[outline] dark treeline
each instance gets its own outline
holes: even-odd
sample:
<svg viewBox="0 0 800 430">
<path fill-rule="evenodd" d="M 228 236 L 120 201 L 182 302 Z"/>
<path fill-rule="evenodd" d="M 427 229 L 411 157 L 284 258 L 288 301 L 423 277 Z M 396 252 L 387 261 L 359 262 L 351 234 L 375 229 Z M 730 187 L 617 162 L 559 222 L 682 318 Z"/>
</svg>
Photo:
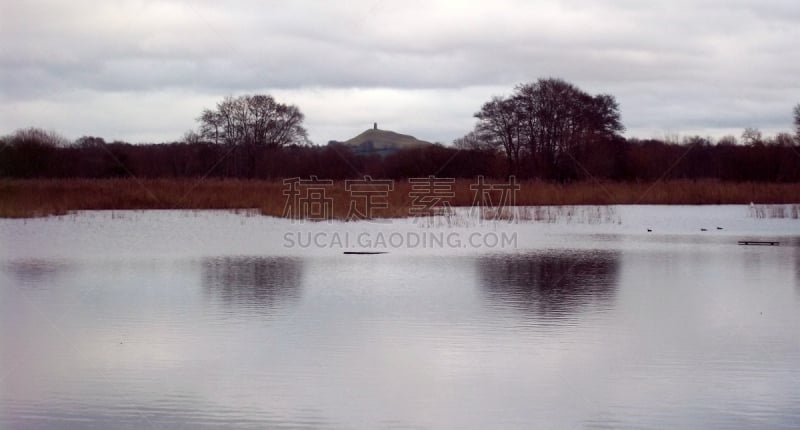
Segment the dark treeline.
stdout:
<svg viewBox="0 0 800 430">
<path fill-rule="evenodd" d="M 106 143 L 99 137 L 82 138 L 73 143 L 57 145 L 30 135 L 53 135 L 34 130 L 26 130 L 3 140 L 0 150 L 0 178 L 112 178 L 116 177 L 169 178 L 209 177 L 274 179 L 315 175 L 328 179 L 356 178 L 365 174 L 394 179 L 432 175 L 443 177 L 468 178 L 483 175 L 490 177 L 505 177 L 508 172 L 508 161 L 503 153 L 489 149 L 462 149 L 437 145 L 399 151 L 386 157 L 357 155 L 344 146 L 293 146 L 244 150 L 207 142 L 151 144 Z M 800 182 L 800 147 L 789 140 L 736 144 L 725 140 L 713 144 L 705 138 L 686 138 L 682 143 L 668 143 L 660 140 L 616 139 L 599 144 L 591 156 L 581 157 L 580 161 L 566 160 L 557 178 L 538 175 L 536 170 L 524 168 L 534 160 L 523 159 L 516 172 L 520 178 L 556 179 L 564 181 L 596 178 L 627 181 L 657 181 L 668 171 L 666 179 L 695 179 L 708 178 L 737 181 Z M 248 161 L 246 169 L 241 161 L 246 155 Z"/>
<path fill-rule="evenodd" d="M 219 178 L 270 179 L 316 176 L 327 179 L 343 179 L 360 177 L 365 174 L 377 177 L 398 178 L 424 176 L 432 174 L 444 177 L 474 177 L 478 175 L 502 175 L 502 157 L 498 154 L 476 150 L 462 150 L 436 145 L 429 147 L 400 151 L 386 157 L 355 155 L 348 147 L 341 145 L 315 146 L 292 145 L 280 148 L 227 146 L 206 142 L 179 142 L 155 144 L 132 144 L 121 142 L 106 143 L 99 137 L 84 137 L 71 144 L 58 137 L 59 144 L 54 144 L 54 134 L 33 129 L 18 132 L 0 142 L 0 177 L 11 178 L 117 178 L 121 177 L 164 178 L 213 177 Z"/>
<path fill-rule="evenodd" d="M 577 180 L 652 181 L 662 179 L 715 179 L 731 181 L 800 182 L 800 105 L 794 108 L 796 135 L 782 133 L 766 139 L 755 129 L 746 129 L 739 140 L 730 136 L 715 141 L 698 136 L 667 140 L 625 139 L 616 100 L 610 95 L 591 95 L 560 79 L 543 79 L 535 82 L 518 86 L 510 97 L 495 97 L 477 111 L 475 129 L 449 146 L 437 145 L 401 150 L 386 156 L 355 154 L 345 145 L 314 146 L 309 143 L 302 125 L 303 115 L 297 107 L 276 102 L 272 97 L 259 95 L 225 99 L 214 108 L 202 111 L 199 131 L 187 133 L 180 142 L 153 144 L 131 144 L 123 142 L 107 142 L 99 137 L 81 137 L 72 143 L 56 133 L 37 129 L 20 130 L 0 139 L 0 178 L 109 178 L 133 176 L 143 178 L 238 178 L 269 179 L 316 176 L 326 179 L 356 178 L 365 175 L 396 179 L 434 175 L 439 177 L 472 178 L 478 175 L 500 178 L 513 174 L 522 179 L 537 179 L 567 182 Z"/>
</svg>

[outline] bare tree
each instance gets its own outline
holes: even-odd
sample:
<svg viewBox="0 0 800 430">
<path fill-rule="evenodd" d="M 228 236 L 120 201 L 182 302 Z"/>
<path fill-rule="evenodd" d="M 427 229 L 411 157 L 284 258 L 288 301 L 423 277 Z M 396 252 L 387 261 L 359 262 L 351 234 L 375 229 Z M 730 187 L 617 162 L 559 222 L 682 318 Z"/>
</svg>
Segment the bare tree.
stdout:
<svg viewBox="0 0 800 430">
<path fill-rule="evenodd" d="M 562 80 L 551 78 L 516 86 L 513 96 L 506 98 L 493 98 L 475 115 L 478 119 L 475 132 L 489 137 L 492 142 L 505 150 L 511 173 L 517 173 L 522 157 L 530 156 L 538 167 L 543 169 L 541 176 L 564 175 L 565 163 L 571 164 L 590 148 L 604 142 L 615 139 L 624 128 L 621 123 L 618 105 L 613 96 L 602 94 L 593 96 Z"/>
<path fill-rule="evenodd" d="M 584 145 L 598 139 L 608 139 L 615 136 L 624 129 L 621 122 L 617 103 L 613 96 L 603 94 L 596 96 L 592 96 L 569 83 L 560 79 L 549 78 L 518 86 L 514 97 L 521 112 L 520 116 L 523 120 L 524 126 L 526 145 L 531 152 L 544 154 L 546 159 L 551 160 L 560 153 L 574 153 Z"/>
<path fill-rule="evenodd" d="M 763 143 L 763 135 L 761 131 L 757 128 L 751 127 L 747 127 L 743 132 L 741 137 L 743 142 L 748 145 L 755 145 Z"/>
<path fill-rule="evenodd" d="M 223 125 L 223 119 L 220 114 L 216 111 L 205 109 L 198 119 L 201 123 L 200 127 L 199 136 L 211 139 L 213 138 L 214 144 L 219 144 L 221 133 L 220 135 Z"/>
<path fill-rule="evenodd" d="M 800 145 L 800 103 L 799 103 L 794 107 L 793 112 L 793 121 L 795 129 L 795 138 L 796 142 Z"/>
<path fill-rule="evenodd" d="M 7 157 L 9 155 L 13 158 L 7 162 L 7 166 L 0 168 L 0 175 L 8 175 L 25 178 L 38 177 L 45 177 L 58 166 L 53 162 L 58 150 L 66 148 L 70 142 L 65 138 L 54 131 L 49 131 L 38 128 L 17 129 L 11 136 L 4 138 L 3 148 L 9 150 L 3 151 Z"/>
<path fill-rule="evenodd" d="M 252 119 L 252 139 L 257 146 L 280 147 L 292 144 L 304 144 L 307 140 L 306 130 L 301 126 L 304 116 L 296 106 L 277 103 L 271 96 L 257 95 L 248 98 L 247 103 Z"/>
<path fill-rule="evenodd" d="M 187 130 L 189 131 L 185 132 L 183 136 L 181 141 L 187 144 L 196 144 L 201 143 L 202 139 L 202 136 L 193 130 Z"/>
<path fill-rule="evenodd" d="M 12 143 L 19 145 L 23 145 L 27 144 L 32 145 L 36 145 L 52 147 L 62 147 L 70 145 L 70 141 L 56 132 L 51 130 L 46 130 L 39 128 L 31 127 L 29 128 L 16 130 L 10 139 Z"/>
<path fill-rule="evenodd" d="M 296 106 L 278 103 L 270 95 L 246 95 L 235 98 L 229 96 L 217 104 L 216 110 L 205 109 L 198 120 L 201 124 L 200 133 L 204 138 L 212 139 L 217 143 L 223 142 L 230 145 L 254 145 L 258 147 L 281 147 L 293 144 L 304 144 L 308 141 L 306 131 L 302 126 L 304 116 Z"/>
<path fill-rule="evenodd" d="M 790 133 L 784 132 L 780 132 L 773 137 L 769 142 L 770 144 L 778 146 L 789 146 L 793 145 L 794 141 L 793 137 Z"/>
<path fill-rule="evenodd" d="M 254 176 L 256 172 L 256 165 L 266 152 L 291 145 L 303 145 L 308 142 L 306 130 L 302 126 L 304 117 L 297 106 L 279 103 L 270 95 L 246 95 L 235 98 L 228 96 L 216 105 L 216 110 L 205 109 L 198 119 L 200 123 L 200 134 L 203 138 L 212 139 L 217 144 L 222 143 L 232 147 L 227 158 L 227 168 L 229 173 L 237 175 Z"/>
<path fill-rule="evenodd" d="M 458 138 L 453 141 L 453 145 L 456 149 L 463 150 L 495 151 L 497 148 L 491 145 L 489 137 L 482 135 L 476 131 L 473 130 L 462 137 Z"/>
<path fill-rule="evenodd" d="M 479 135 L 486 137 L 489 146 L 503 149 L 507 158 L 509 174 L 517 174 L 521 157 L 522 143 L 520 139 L 521 122 L 513 99 L 507 99 L 500 97 L 495 97 L 490 101 L 484 104 L 479 112 L 474 115 L 478 120 L 475 131 Z"/>
</svg>

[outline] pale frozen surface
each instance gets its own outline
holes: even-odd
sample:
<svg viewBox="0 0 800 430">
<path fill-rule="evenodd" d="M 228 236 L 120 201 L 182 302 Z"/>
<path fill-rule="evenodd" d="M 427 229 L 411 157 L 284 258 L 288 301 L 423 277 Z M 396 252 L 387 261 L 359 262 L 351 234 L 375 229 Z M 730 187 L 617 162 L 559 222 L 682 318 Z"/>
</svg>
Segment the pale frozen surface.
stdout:
<svg viewBox="0 0 800 430">
<path fill-rule="evenodd" d="M 244 211 L 236 213 L 228 211 L 88 211 L 61 216 L 18 220 L 0 219 L 0 258 L 84 258 L 97 259 L 127 257 L 134 258 L 183 257 L 187 258 L 222 255 L 299 256 L 333 254 L 345 251 L 385 251 L 394 253 L 420 255 L 467 255 L 600 246 L 609 238 L 623 239 L 627 246 L 652 246 L 653 242 L 702 245 L 736 245 L 737 240 L 792 240 L 800 235 L 800 220 L 789 217 L 781 219 L 755 218 L 747 205 L 685 206 L 628 205 L 604 207 L 583 206 L 569 207 L 577 215 L 570 217 L 563 208 L 549 207 L 556 216 L 553 222 L 525 220 L 508 222 L 480 220 L 477 212 L 466 208 L 457 208 L 455 216 L 351 222 L 300 222 L 264 216 Z M 500 243 L 503 234 L 516 241 L 507 246 Z M 599 218 L 590 216 L 598 211 L 603 212 Z"/>
</svg>

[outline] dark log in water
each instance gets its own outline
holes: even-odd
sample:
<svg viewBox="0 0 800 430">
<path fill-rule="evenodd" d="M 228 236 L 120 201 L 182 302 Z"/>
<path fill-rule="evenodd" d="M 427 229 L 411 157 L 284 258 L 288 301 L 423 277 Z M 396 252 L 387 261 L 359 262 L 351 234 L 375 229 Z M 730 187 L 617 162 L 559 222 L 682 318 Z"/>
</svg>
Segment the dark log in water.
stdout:
<svg viewBox="0 0 800 430">
<path fill-rule="evenodd" d="M 370 255 L 387 254 L 387 252 L 383 252 L 365 251 L 344 251 L 343 254 L 348 255 Z"/>
<path fill-rule="evenodd" d="M 776 241 L 738 241 L 739 246 L 740 245 L 746 245 L 765 246 L 779 246 L 780 242 Z"/>
</svg>

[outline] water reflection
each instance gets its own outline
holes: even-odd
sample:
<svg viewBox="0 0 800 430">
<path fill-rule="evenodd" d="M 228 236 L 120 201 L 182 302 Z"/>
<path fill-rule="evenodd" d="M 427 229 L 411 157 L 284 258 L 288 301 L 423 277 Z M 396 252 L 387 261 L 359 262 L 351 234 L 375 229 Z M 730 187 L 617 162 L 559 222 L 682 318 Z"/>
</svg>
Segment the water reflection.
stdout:
<svg viewBox="0 0 800 430">
<path fill-rule="evenodd" d="M 27 259 L 23 260 L 13 261 L 1 266 L 2 270 L 10 275 L 18 281 L 20 285 L 37 286 L 57 280 L 62 274 L 70 268 L 68 264 L 49 260 Z"/>
<path fill-rule="evenodd" d="M 799 297 L 800 295 L 800 247 L 796 247 L 794 251 L 794 262 L 795 284 L 795 289 Z"/>
<path fill-rule="evenodd" d="M 534 313 L 538 316 L 558 318 L 577 313 L 589 305 L 603 310 L 612 306 L 617 287 L 620 255 L 615 251 L 576 251 L 560 254 L 535 254 L 504 256 L 494 256 L 483 258 L 478 261 L 479 282 L 484 292 L 494 304 Z"/>
<path fill-rule="evenodd" d="M 203 289 L 226 305 L 242 308 L 248 308 L 266 310 L 282 307 L 289 302 L 293 302 L 301 296 L 302 262 L 296 259 L 277 257 L 273 258 L 253 257 L 225 257 L 205 260 L 202 264 L 202 281 Z"/>
</svg>

